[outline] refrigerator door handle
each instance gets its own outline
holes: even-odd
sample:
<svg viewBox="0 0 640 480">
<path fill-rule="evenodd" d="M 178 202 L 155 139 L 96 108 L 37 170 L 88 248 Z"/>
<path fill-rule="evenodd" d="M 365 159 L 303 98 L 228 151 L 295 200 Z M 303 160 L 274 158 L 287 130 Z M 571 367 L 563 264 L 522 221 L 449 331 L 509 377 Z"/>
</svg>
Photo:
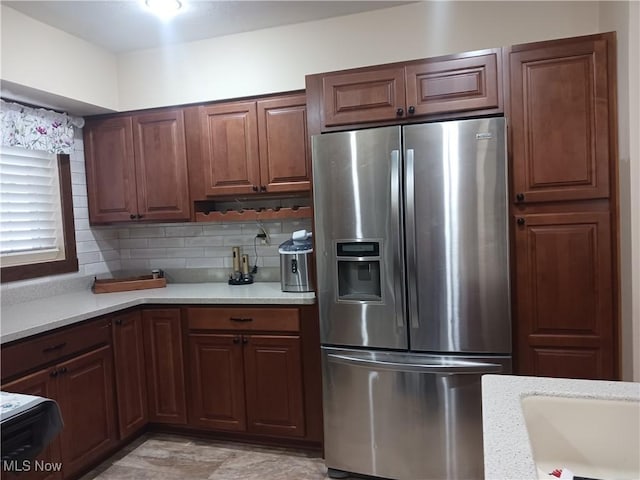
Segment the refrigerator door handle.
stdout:
<svg viewBox="0 0 640 480">
<path fill-rule="evenodd" d="M 328 360 L 338 363 L 373 368 L 377 370 L 387 370 L 428 373 L 429 374 L 496 374 L 503 373 L 504 369 L 502 365 L 490 363 L 476 362 L 452 361 L 446 364 L 428 364 L 406 363 L 368 359 L 346 355 L 332 354 L 328 354 Z"/>
<path fill-rule="evenodd" d="M 395 243 L 392 248 L 393 254 L 393 268 L 396 324 L 400 328 L 404 327 L 405 305 L 403 249 L 402 229 L 401 220 L 400 163 L 400 154 L 399 150 L 392 150 L 391 155 L 391 174 L 390 183 L 391 197 L 391 223 L 396 232 L 394 237 Z"/>
<path fill-rule="evenodd" d="M 415 207 L 415 172 L 414 149 L 406 149 L 406 184 L 405 184 L 406 226 L 407 272 L 409 315 L 411 328 L 419 328 L 418 313 L 417 290 L 417 274 L 416 270 L 417 258 L 416 250 Z"/>
</svg>

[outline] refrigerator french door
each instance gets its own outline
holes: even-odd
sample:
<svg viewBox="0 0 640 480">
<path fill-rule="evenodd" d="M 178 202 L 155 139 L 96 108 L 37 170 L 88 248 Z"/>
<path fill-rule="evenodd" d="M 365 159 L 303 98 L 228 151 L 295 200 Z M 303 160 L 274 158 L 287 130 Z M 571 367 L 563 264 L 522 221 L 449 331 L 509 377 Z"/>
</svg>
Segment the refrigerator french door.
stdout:
<svg viewBox="0 0 640 480">
<path fill-rule="evenodd" d="M 313 137 L 314 216 L 323 368 L 325 439 L 325 459 L 332 477 L 347 472 L 401 479 L 436 478 L 473 478 L 482 476 L 482 454 L 480 382 L 481 374 L 510 372 L 510 311 L 509 302 L 505 127 L 503 118 L 488 118 L 370 129 L 321 135 Z"/>
</svg>

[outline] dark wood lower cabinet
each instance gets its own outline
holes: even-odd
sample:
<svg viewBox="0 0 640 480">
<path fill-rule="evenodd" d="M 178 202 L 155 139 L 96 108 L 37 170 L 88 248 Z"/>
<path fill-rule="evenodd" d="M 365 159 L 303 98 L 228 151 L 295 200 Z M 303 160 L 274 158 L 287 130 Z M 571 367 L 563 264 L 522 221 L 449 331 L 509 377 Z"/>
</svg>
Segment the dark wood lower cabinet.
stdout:
<svg viewBox="0 0 640 480">
<path fill-rule="evenodd" d="M 190 364 L 191 417 L 190 421 L 191 425 L 215 429 L 237 431 L 246 431 L 245 400 L 242 345 L 240 335 L 220 334 L 189 334 Z"/>
<path fill-rule="evenodd" d="M 134 311 L 114 316 L 112 322 L 116 392 L 118 415 L 119 439 L 127 438 L 146 426 L 148 419 L 147 396 L 142 320 L 140 311 Z"/>
<path fill-rule="evenodd" d="M 50 374 L 53 368 L 39 371 L 21 378 L 12 382 L 2 385 L 2 390 L 8 392 L 39 396 L 48 398 L 57 399 L 56 386 L 56 381 Z M 27 471 L 14 474 L 6 473 L 3 465 L 3 471 L 2 480 L 58 480 L 62 479 L 62 475 L 61 471 L 48 473 L 43 471 L 37 471 L 33 468 Z M 59 436 L 53 440 L 43 452 L 34 459 L 34 460 L 52 464 L 57 464 L 61 463 L 60 444 Z"/>
<path fill-rule="evenodd" d="M 60 436 L 64 475 L 67 478 L 83 470 L 86 466 L 106 453 L 116 444 L 116 421 L 114 407 L 115 402 L 114 393 L 111 346 L 106 346 L 59 364 L 56 368 L 58 372 L 57 379 L 57 393 L 64 423 L 64 427 Z"/>
<path fill-rule="evenodd" d="M 612 287 L 610 214 L 606 210 L 593 212 L 533 213 L 517 215 L 515 233 L 518 330 L 517 334 L 518 374 L 591 379 L 615 379 L 613 346 L 615 326 L 614 301 Z"/>
<path fill-rule="evenodd" d="M 190 389 L 192 397 L 190 424 L 207 428 L 288 437 L 301 437 L 305 434 L 302 372 L 299 336 L 233 334 L 211 334 L 189 333 L 190 362 Z"/>
<path fill-rule="evenodd" d="M 292 436 L 301 437 L 305 435 L 302 372 L 299 336 L 269 335 L 247 335 L 242 337 L 244 344 L 245 380 L 248 432 L 282 436 Z"/>
<path fill-rule="evenodd" d="M 149 421 L 153 423 L 180 424 L 186 424 L 187 420 L 186 411 L 186 402 L 181 324 L 181 311 L 177 308 L 169 309 L 154 309 L 144 310 L 142 314 L 144 340 L 145 362 L 147 370 L 147 389 L 149 401 Z"/>
</svg>

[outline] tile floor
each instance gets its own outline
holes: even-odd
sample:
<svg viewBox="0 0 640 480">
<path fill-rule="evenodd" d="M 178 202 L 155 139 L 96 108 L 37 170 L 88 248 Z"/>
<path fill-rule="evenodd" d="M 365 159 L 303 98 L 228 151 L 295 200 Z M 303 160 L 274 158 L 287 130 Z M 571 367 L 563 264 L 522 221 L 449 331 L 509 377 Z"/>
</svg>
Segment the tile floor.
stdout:
<svg viewBox="0 0 640 480">
<path fill-rule="evenodd" d="M 84 476 L 79 480 L 242 480 L 323 480 L 328 478 L 323 460 L 312 453 L 287 449 L 264 447 L 228 442 L 209 441 L 200 439 L 162 434 L 144 435 Z"/>
</svg>

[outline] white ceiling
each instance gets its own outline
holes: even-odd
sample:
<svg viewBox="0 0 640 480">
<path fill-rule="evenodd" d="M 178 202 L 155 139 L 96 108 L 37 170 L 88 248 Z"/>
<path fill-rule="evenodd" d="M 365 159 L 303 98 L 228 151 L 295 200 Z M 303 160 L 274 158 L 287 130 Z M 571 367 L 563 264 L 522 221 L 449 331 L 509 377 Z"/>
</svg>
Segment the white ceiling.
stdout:
<svg viewBox="0 0 640 480">
<path fill-rule="evenodd" d="M 272 27 L 345 15 L 395 6 L 410 2 L 394 1 L 241 1 L 182 0 L 184 6 L 181 12 L 168 22 L 164 22 L 146 11 L 143 0 L 79 1 L 2 1 L 3 4 L 21 12 L 28 16 L 116 53 L 162 46 Z"/>
</svg>

